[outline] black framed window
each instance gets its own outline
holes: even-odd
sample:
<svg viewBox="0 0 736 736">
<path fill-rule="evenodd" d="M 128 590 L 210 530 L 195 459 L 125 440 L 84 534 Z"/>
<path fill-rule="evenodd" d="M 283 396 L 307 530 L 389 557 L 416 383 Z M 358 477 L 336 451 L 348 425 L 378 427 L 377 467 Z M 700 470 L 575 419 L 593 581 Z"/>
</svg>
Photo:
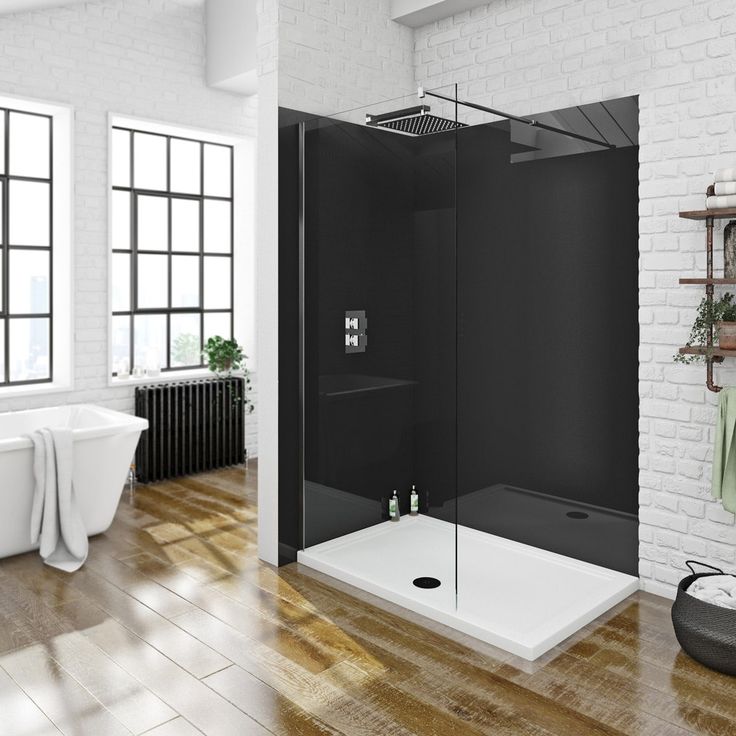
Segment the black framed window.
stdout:
<svg viewBox="0 0 736 736">
<path fill-rule="evenodd" d="M 209 336 L 233 337 L 234 178 L 232 145 L 124 127 L 112 126 L 112 358 L 114 375 L 123 366 L 172 371 L 203 367 L 202 348 Z"/>
<path fill-rule="evenodd" d="M 16 109 L 0 108 L 0 276 L 0 385 L 20 385 L 52 382 L 53 376 L 52 334 L 53 324 L 52 264 L 53 229 L 53 116 Z"/>
</svg>

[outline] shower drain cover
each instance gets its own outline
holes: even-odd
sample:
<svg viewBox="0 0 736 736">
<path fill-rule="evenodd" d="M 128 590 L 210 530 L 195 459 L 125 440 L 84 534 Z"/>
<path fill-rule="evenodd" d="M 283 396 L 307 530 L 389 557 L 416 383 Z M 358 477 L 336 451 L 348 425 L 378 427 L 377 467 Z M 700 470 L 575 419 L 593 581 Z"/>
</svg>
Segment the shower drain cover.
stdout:
<svg viewBox="0 0 736 736">
<path fill-rule="evenodd" d="M 430 589 L 439 587 L 441 583 L 439 579 L 432 577 L 419 577 L 413 580 L 413 584 L 417 587 L 425 589 Z"/>
<path fill-rule="evenodd" d="M 575 519 L 585 519 L 590 517 L 587 513 L 579 511 L 571 511 L 566 514 L 568 518 Z"/>
</svg>

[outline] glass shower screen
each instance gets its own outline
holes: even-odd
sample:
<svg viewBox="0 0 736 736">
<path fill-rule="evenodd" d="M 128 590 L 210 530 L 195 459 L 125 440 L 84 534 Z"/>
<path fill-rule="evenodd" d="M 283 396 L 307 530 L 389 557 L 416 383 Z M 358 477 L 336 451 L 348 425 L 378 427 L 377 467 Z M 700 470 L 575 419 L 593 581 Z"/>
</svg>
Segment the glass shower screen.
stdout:
<svg viewBox="0 0 736 736">
<path fill-rule="evenodd" d="M 637 187 L 637 100 L 628 98 L 545 112 L 527 119 L 500 113 L 452 86 L 313 120 L 302 127 L 302 207 L 304 468 L 301 563 L 532 660 L 637 588 Z M 413 494 L 420 513 L 410 516 Z"/>
<path fill-rule="evenodd" d="M 456 415 L 455 120 L 439 112 L 435 116 L 415 94 L 305 123 L 302 148 L 303 220 L 302 224 L 304 465 L 302 543 L 310 564 L 329 572 L 337 568 L 363 588 L 393 587 L 406 596 L 431 596 L 454 608 L 456 591 Z M 412 516 L 412 497 L 419 514 Z"/>
</svg>

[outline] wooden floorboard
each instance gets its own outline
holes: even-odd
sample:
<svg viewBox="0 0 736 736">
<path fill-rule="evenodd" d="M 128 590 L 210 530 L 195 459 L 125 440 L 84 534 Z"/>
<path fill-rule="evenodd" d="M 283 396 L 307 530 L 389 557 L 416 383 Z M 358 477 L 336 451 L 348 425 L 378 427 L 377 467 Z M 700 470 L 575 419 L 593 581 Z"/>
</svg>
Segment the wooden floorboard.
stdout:
<svg viewBox="0 0 736 736">
<path fill-rule="evenodd" d="M 682 653 L 671 629 L 668 601 L 643 593 L 636 593 L 532 664 L 295 564 L 278 569 L 257 560 L 256 467 L 251 465 L 138 487 L 133 495 L 126 491 L 110 531 L 91 540 L 88 563 L 71 576 L 44 566 L 35 553 L 0 561 L 0 736 L 145 734 L 149 736 L 269 736 L 643 736 L 736 735 L 736 680 L 707 670 Z"/>
</svg>

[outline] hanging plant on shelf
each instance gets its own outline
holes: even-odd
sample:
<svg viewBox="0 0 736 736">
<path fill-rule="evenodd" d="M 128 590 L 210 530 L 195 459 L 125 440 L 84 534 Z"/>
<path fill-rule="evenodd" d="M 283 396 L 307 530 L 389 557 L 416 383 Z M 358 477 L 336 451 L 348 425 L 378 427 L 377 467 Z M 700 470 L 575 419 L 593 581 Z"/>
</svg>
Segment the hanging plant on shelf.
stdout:
<svg viewBox="0 0 736 736">
<path fill-rule="evenodd" d="M 706 347 L 711 328 L 713 329 L 713 347 L 719 347 L 723 349 L 736 349 L 736 304 L 734 304 L 734 294 L 726 293 L 719 299 L 714 299 L 710 303 L 706 296 L 701 300 L 686 346 L 690 347 Z M 686 364 L 705 360 L 713 355 L 706 353 L 698 355 L 688 355 L 678 354 L 674 356 L 675 361 Z"/>
<path fill-rule="evenodd" d="M 220 378 L 229 378 L 235 373 L 243 377 L 245 382 L 243 404 L 247 413 L 253 413 L 254 407 L 248 396 L 251 385 L 251 380 L 245 364 L 247 357 L 239 343 L 233 339 L 227 339 L 217 335 L 208 339 L 204 347 L 203 356 L 209 370 Z"/>
</svg>

